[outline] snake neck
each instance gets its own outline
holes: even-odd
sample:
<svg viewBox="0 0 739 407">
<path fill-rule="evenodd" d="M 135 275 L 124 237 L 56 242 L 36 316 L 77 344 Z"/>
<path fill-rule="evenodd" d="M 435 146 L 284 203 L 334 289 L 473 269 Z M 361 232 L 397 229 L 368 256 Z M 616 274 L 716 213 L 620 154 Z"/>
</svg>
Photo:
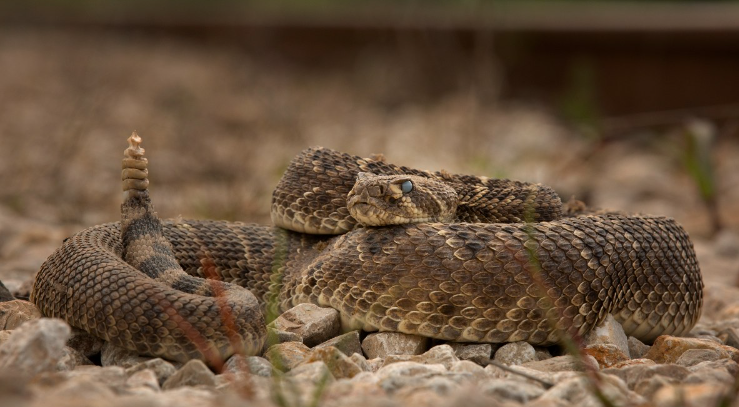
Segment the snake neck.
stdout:
<svg viewBox="0 0 739 407">
<path fill-rule="evenodd" d="M 378 175 L 409 175 L 439 180 L 454 188 L 459 198 L 456 215 L 456 221 L 493 223 L 500 222 L 550 221 L 561 218 L 561 200 L 551 187 L 509 180 L 454 174 L 443 171 L 432 172 L 414 169 L 368 158 L 363 158 L 321 147 L 313 147 L 303 151 L 292 160 L 273 192 L 271 213 L 273 225 L 301 233 L 322 234 L 340 234 L 357 228 L 357 222 L 350 214 L 347 208 L 347 196 L 356 183 L 358 174 L 362 172 Z"/>
</svg>

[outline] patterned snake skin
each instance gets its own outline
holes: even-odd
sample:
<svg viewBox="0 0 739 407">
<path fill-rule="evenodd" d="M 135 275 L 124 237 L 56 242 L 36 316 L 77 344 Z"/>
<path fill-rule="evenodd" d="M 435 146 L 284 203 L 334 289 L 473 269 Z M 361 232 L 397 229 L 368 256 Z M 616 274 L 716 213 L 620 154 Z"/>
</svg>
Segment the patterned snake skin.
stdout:
<svg viewBox="0 0 739 407">
<path fill-rule="evenodd" d="M 160 223 L 148 198 L 146 164 L 140 153 L 129 152 L 124 160 L 124 199 L 122 222 L 95 226 L 70 237 L 43 265 L 37 276 L 31 297 L 45 315 L 60 318 L 103 339 L 138 352 L 178 360 L 201 358 L 213 363 L 236 352 L 259 353 L 266 339 L 264 309 L 280 311 L 305 301 L 338 309 L 345 329 L 395 331 L 460 342 L 497 342 L 524 341 L 541 345 L 557 343 L 564 333 L 583 335 L 612 313 L 629 334 L 649 343 L 662 334 L 680 335 L 689 332 L 701 314 L 703 283 L 692 245 L 685 231 L 671 218 L 614 214 L 562 216 L 560 201 L 549 188 L 524 183 L 419 171 L 322 149 L 308 149 L 294 160 L 273 196 L 273 219 L 277 225 L 298 230 L 214 221 L 177 220 Z M 448 181 L 460 197 L 457 219 L 497 223 L 425 223 L 358 229 L 346 209 L 346 197 L 361 171 L 390 175 L 402 173 Z M 326 233 L 331 230 L 348 231 L 338 237 L 300 232 Z"/>
</svg>

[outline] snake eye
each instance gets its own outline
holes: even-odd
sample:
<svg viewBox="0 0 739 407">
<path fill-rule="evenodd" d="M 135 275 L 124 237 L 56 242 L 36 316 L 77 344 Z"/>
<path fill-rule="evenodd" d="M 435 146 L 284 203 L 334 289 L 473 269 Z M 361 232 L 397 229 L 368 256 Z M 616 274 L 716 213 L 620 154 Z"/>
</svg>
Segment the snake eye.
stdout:
<svg viewBox="0 0 739 407">
<path fill-rule="evenodd" d="M 413 189 L 413 185 L 411 181 L 409 180 L 405 180 L 401 185 L 401 190 L 404 194 L 407 193 L 411 192 Z"/>
</svg>

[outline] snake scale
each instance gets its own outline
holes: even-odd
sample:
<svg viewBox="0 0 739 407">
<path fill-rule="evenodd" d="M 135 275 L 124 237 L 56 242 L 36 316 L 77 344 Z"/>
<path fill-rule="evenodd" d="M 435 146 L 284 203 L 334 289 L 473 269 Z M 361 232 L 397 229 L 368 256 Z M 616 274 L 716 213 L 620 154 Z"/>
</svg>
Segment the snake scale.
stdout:
<svg viewBox="0 0 739 407">
<path fill-rule="evenodd" d="M 361 158 L 323 148 L 308 148 L 293 160 L 272 196 L 273 227 L 219 221 L 159 220 L 149 199 L 147 162 L 135 137 L 123 160 L 124 197 L 121 222 L 90 227 L 69 238 L 46 260 L 36 277 L 31 298 L 45 316 L 58 317 L 98 337 L 137 352 L 182 361 L 197 357 L 213 363 L 235 353 L 258 354 L 266 339 L 265 311 L 280 312 L 305 301 L 339 310 L 344 329 L 395 331 L 452 341 L 493 343 L 521 341 L 542 345 L 558 343 L 564 334 L 585 334 L 612 313 L 628 334 L 650 343 L 661 334 L 687 334 L 701 314 L 703 282 L 689 236 L 672 218 L 564 210 L 558 197 L 549 187 L 512 181 L 416 170 L 386 163 L 381 157 Z M 359 228 L 346 203 L 373 212 L 369 196 L 419 212 L 411 193 L 423 193 L 423 181 L 441 182 L 454 198 L 450 223 L 423 216 L 424 222 Z M 367 173 L 391 179 L 356 191 Z M 427 211 L 448 206 L 436 199 L 424 207 Z"/>
</svg>

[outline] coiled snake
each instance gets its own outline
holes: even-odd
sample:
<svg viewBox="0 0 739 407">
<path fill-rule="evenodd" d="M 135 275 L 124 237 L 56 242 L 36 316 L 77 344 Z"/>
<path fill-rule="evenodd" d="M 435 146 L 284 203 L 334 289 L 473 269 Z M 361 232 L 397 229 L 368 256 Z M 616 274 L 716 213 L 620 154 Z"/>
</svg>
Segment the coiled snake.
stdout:
<svg viewBox="0 0 739 407">
<path fill-rule="evenodd" d="M 197 357 L 213 362 L 237 352 L 258 354 L 266 338 L 265 309 L 278 312 L 305 301 L 339 310 L 344 328 L 403 332 L 451 341 L 557 343 L 564 333 L 582 335 L 612 313 L 628 334 L 650 343 L 661 334 L 687 334 L 701 314 L 703 284 L 693 248 L 685 231 L 672 219 L 650 216 L 584 212 L 563 214 L 560 200 L 549 187 L 512 181 L 420 171 L 385 163 L 382 159 L 365 159 L 321 148 L 308 149 L 294 159 L 273 194 L 273 227 L 215 221 L 173 220 L 160 222 L 153 210 L 147 190 L 148 174 L 138 138 L 132 137 L 123 162 L 124 196 L 121 222 L 95 226 L 70 237 L 45 262 L 36 277 L 31 298 L 45 316 L 58 317 L 111 343 L 143 353 L 181 361 Z M 369 225 L 382 214 L 381 205 L 396 207 L 377 222 L 421 222 L 378 227 L 358 227 L 356 218 Z M 421 197 L 441 183 L 445 192 L 426 202 Z M 414 214 L 414 220 L 401 220 L 403 211 Z"/>
</svg>

